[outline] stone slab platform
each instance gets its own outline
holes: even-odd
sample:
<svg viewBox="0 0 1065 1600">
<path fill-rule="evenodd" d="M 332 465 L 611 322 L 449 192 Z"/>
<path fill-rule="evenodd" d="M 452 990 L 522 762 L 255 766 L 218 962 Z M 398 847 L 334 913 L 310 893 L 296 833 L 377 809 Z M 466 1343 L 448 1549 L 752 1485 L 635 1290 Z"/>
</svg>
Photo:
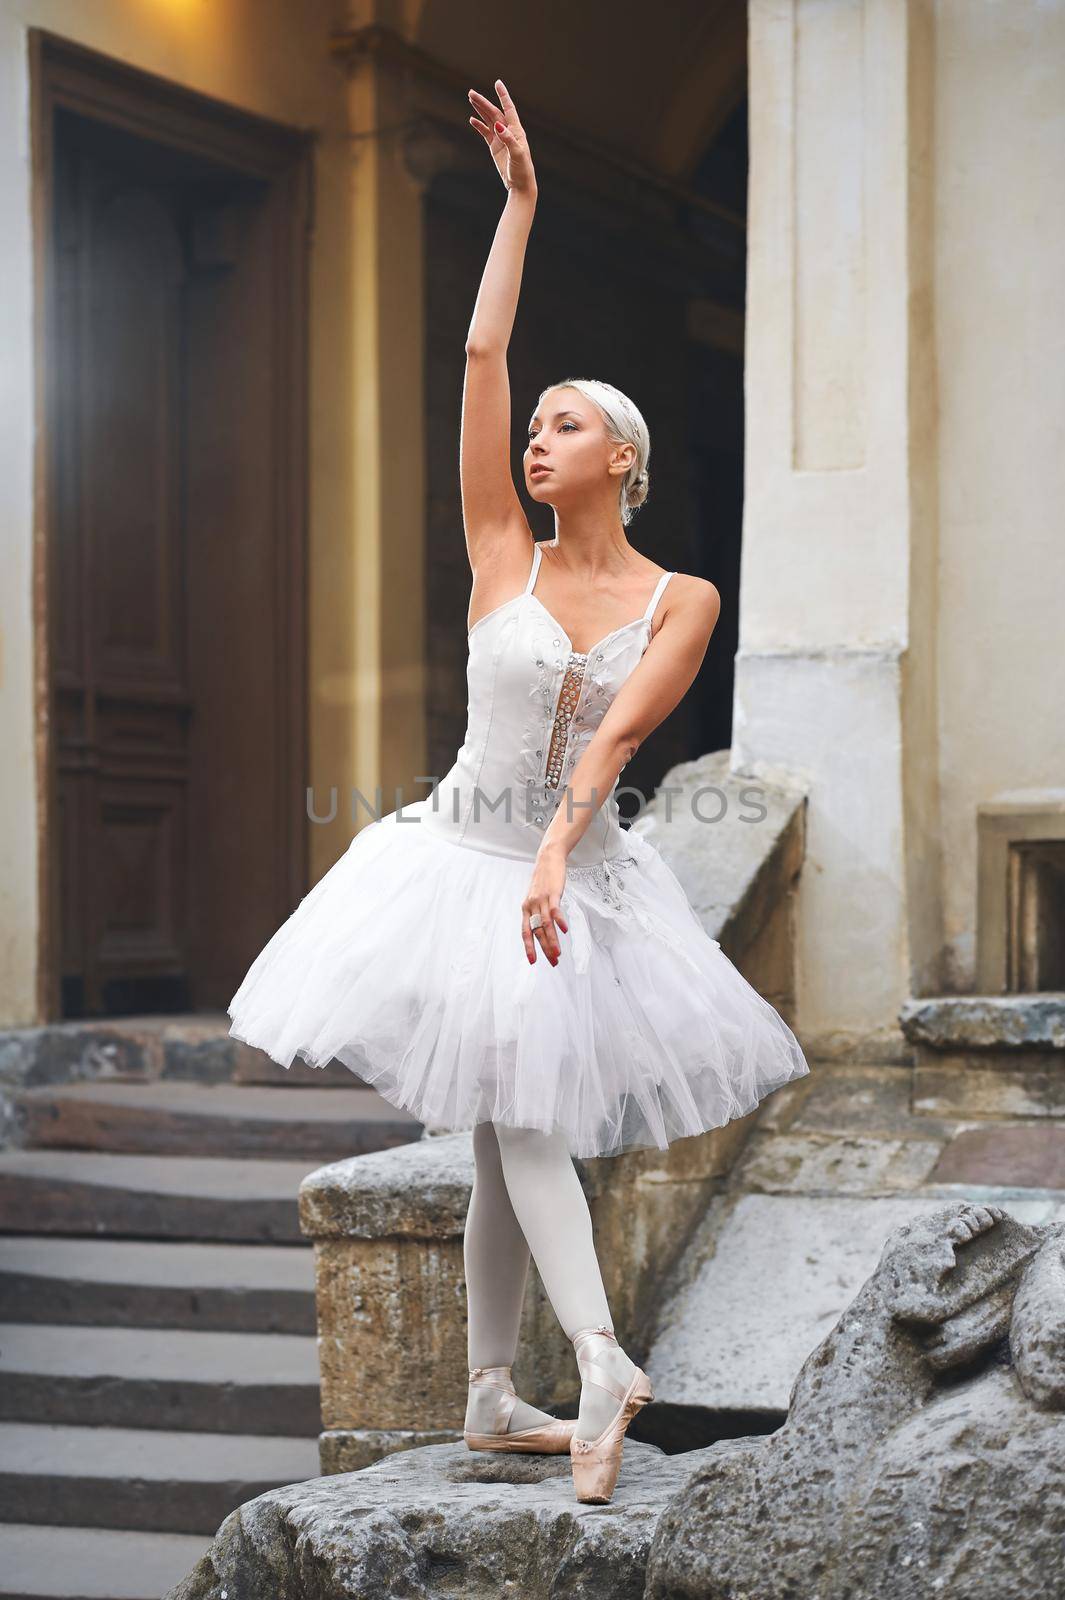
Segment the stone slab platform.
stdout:
<svg viewBox="0 0 1065 1600">
<path fill-rule="evenodd" d="M 222 1600 L 222 1596 L 303 1593 L 312 1578 L 316 1594 L 344 1594 L 348 1600 L 378 1600 L 388 1595 L 427 1600 L 450 1594 L 468 1600 L 495 1600 L 511 1595 L 526 1600 L 642 1600 L 650 1542 L 664 1506 L 711 1451 L 668 1456 L 651 1445 L 628 1440 L 615 1499 L 607 1506 L 581 1505 L 575 1500 L 568 1457 L 500 1457 L 472 1454 L 462 1444 L 437 1445 L 392 1455 L 365 1469 L 272 1491 L 228 1516 L 207 1555 L 165 1600 Z M 712 1446 L 715 1451 L 739 1448 L 740 1440 Z"/>
</svg>

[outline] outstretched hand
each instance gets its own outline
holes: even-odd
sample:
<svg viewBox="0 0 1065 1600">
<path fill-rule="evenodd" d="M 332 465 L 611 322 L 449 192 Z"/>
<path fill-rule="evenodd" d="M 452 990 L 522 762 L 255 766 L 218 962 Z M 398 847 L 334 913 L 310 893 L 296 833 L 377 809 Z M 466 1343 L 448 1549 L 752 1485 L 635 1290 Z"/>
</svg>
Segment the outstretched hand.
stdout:
<svg viewBox="0 0 1065 1600">
<path fill-rule="evenodd" d="M 532 195 L 536 194 L 536 181 L 529 145 L 515 106 L 502 80 L 497 80 L 494 85 L 499 97 L 499 106 L 472 88 L 467 94 L 478 115 L 469 117 L 470 124 L 487 143 L 500 176 L 508 191 Z"/>
</svg>

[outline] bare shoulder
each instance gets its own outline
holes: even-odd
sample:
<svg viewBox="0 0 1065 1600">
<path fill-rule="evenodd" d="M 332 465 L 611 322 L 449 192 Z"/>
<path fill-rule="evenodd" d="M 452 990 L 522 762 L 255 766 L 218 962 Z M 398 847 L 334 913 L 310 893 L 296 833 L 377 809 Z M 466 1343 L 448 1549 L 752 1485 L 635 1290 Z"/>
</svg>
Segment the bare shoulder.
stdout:
<svg viewBox="0 0 1065 1600">
<path fill-rule="evenodd" d="M 681 621 L 686 627 L 703 632 L 708 641 L 719 618 L 721 607 L 721 598 L 716 586 L 707 579 L 676 571 L 666 589 L 664 597 L 666 602 L 662 626 L 668 620 Z"/>
</svg>

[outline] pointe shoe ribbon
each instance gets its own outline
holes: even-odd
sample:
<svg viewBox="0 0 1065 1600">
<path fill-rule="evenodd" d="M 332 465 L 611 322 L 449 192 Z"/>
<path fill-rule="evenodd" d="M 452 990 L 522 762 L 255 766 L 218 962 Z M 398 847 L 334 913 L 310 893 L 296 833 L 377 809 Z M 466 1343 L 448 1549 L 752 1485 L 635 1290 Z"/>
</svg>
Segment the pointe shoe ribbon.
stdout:
<svg viewBox="0 0 1065 1600">
<path fill-rule="evenodd" d="M 573 1339 L 582 1381 L 596 1384 L 620 1401 L 619 1410 L 597 1439 L 586 1440 L 574 1434 L 569 1444 L 576 1497 L 582 1503 L 605 1504 L 611 1500 L 621 1468 L 625 1432 L 641 1408 L 654 1398 L 651 1383 L 645 1372 L 637 1367 L 627 1387 L 620 1384 L 608 1370 L 585 1353 L 589 1343 L 595 1336 L 617 1342 L 612 1330 L 600 1326 L 577 1331 Z"/>
<path fill-rule="evenodd" d="M 509 1366 L 468 1369 L 470 1386 L 495 1389 L 499 1395 L 492 1420 L 493 1430 L 488 1433 L 473 1432 L 464 1428 L 463 1439 L 470 1451 L 492 1451 L 508 1453 L 565 1454 L 569 1451 L 571 1437 L 577 1422 L 553 1419 L 550 1423 L 508 1433 L 509 1423 L 519 1398 L 514 1387 Z"/>
</svg>

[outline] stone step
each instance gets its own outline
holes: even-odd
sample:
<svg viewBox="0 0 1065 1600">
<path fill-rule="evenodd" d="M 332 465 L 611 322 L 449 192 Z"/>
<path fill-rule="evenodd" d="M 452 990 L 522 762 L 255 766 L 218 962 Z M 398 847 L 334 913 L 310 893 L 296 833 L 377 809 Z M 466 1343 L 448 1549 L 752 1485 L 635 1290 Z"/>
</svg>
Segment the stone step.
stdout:
<svg viewBox="0 0 1065 1600">
<path fill-rule="evenodd" d="M 297 1199 L 300 1182 L 316 1165 L 309 1161 L 221 1160 L 217 1159 L 16 1149 L 0 1152 L 0 1232 L 42 1233 L 195 1240 L 306 1243 L 299 1231 Z"/>
<path fill-rule="evenodd" d="M 0 1423 L 0 1522 L 212 1535 L 227 1515 L 240 1504 L 268 1490 L 318 1477 L 318 1446 L 314 1440 L 246 1435 Z"/>
<path fill-rule="evenodd" d="M 254 1087 L 171 1081 L 144 1083 L 98 1081 L 24 1090 L 15 1098 L 15 1112 L 20 1126 L 18 1140 L 24 1146 L 197 1156 L 257 1157 L 325 1163 L 418 1140 L 422 1125 L 366 1087 L 349 1088 L 324 1095 L 308 1088 Z"/>
<path fill-rule="evenodd" d="M 204 1535 L 162 1534 L 79 1527 L 48 1527 L 31 1524 L 0 1525 L 0 1600 L 159 1600 L 194 1568 L 210 1544 Z"/>
<path fill-rule="evenodd" d="M 164 1249 L 152 1241 L 0 1236 L 0 1321 L 152 1328 L 165 1328 L 312 1335 L 316 1333 L 313 1257 L 311 1251 L 284 1246 L 169 1242 Z"/>
<path fill-rule="evenodd" d="M 969 1128 L 937 1129 L 935 1137 L 923 1139 L 905 1132 L 896 1137 L 869 1134 L 837 1135 L 794 1127 L 767 1137 L 757 1130 L 736 1162 L 730 1181 L 735 1188 L 768 1193 L 788 1191 L 823 1195 L 915 1193 L 934 1194 L 961 1185 L 989 1186 L 1017 1193 L 1022 1199 L 1028 1191 L 1056 1191 L 1065 1188 L 1065 1129 L 1052 1124 L 992 1122 Z M 914 1117 L 911 1125 L 919 1128 L 920 1118 Z"/>
<path fill-rule="evenodd" d="M 124 1078 L 136 1081 L 185 1080 L 206 1083 L 234 1082 L 274 1086 L 349 1089 L 363 1080 L 336 1060 L 324 1068 L 315 1068 L 297 1058 L 287 1070 L 261 1051 L 230 1036 L 230 1019 L 224 1011 L 191 1013 L 139 1015 L 48 1023 L 37 1027 L 0 1029 L 0 1055 L 4 1062 L 4 1078 L 10 1085 L 42 1085 L 97 1078 Z"/>
<path fill-rule="evenodd" d="M 255 1431 L 299 1437 L 314 1437 L 320 1428 L 319 1379 L 316 1338 L 303 1336 L 8 1324 L 0 1326 L 0 1417 L 5 1421 L 235 1433 Z"/>
</svg>

